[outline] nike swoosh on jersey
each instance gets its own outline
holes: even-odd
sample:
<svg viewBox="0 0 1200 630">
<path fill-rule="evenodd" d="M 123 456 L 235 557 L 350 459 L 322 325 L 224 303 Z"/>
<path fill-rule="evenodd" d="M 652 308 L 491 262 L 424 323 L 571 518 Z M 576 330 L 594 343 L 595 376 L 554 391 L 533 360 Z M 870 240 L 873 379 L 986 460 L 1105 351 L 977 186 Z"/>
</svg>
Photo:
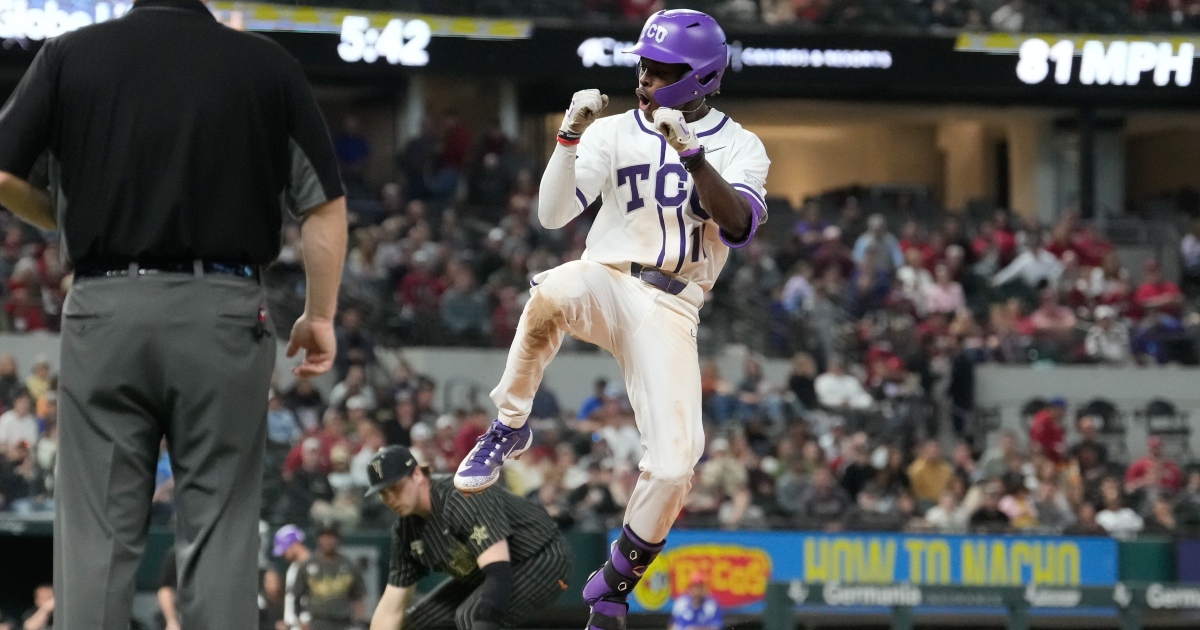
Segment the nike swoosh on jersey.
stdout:
<svg viewBox="0 0 1200 630">
<path fill-rule="evenodd" d="M 723 149 L 727 147 L 723 146 L 721 147 L 711 148 L 705 147 L 705 153 L 708 154 L 714 153 Z"/>
</svg>

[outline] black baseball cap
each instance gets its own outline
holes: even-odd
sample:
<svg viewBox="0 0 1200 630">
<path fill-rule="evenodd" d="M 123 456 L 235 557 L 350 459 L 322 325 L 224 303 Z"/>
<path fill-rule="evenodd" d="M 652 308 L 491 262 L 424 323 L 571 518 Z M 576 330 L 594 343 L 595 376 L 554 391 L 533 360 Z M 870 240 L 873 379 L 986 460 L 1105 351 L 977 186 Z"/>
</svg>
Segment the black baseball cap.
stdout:
<svg viewBox="0 0 1200 630">
<path fill-rule="evenodd" d="M 384 448 L 374 455 L 368 465 L 367 473 L 370 487 L 366 493 L 368 497 L 377 494 L 383 489 L 411 475 L 414 469 L 418 467 L 417 459 L 408 448 L 396 445 Z"/>
</svg>

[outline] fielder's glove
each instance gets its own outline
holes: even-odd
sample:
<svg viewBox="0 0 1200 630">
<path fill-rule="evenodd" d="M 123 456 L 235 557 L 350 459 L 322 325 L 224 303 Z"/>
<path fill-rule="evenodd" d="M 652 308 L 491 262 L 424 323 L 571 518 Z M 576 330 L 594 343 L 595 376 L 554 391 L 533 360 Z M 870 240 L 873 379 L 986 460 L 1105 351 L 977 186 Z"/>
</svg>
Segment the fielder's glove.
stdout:
<svg viewBox="0 0 1200 630">
<path fill-rule="evenodd" d="M 576 92 L 573 96 L 571 104 L 564 117 L 560 130 L 559 137 L 568 140 L 577 140 L 588 126 L 598 118 L 599 114 L 608 104 L 609 98 L 596 89 L 589 89 Z"/>
<path fill-rule="evenodd" d="M 665 138 L 668 144 L 680 154 L 690 154 L 700 147 L 698 138 L 689 128 L 684 118 L 684 114 L 678 110 L 661 107 L 654 112 L 654 126 Z"/>
</svg>

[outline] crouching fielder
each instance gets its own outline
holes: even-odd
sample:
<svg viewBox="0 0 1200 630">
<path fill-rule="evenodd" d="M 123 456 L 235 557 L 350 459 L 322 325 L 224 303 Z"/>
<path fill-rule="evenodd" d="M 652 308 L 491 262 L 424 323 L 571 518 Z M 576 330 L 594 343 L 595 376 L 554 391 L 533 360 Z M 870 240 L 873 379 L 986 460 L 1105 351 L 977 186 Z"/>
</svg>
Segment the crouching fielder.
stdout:
<svg viewBox="0 0 1200 630">
<path fill-rule="evenodd" d="M 666 10 L 652 15 L 630 53 L 641 55 L 637 69 L 639 109 L 597 120 L 608 99 L 595 89 L 575 93 L 540 185 L 539 219 L 546 228 L 562 228 L 600 196 L 602 205 L 588 235 L 584 257 L 536 276 L 501 380 L 491 395 L 500 415 L 456 473 L 455 486 L 469 493 L 494 484 L 504 461 L 527 451 L 533 437 L 526 421 L 545 370 L 567 334 L 609 350 L 619 362 L 646 453 L 639 466 L 642 472 L 627 508 L 624 531 L 612 547 L 612 557 L 585 585 L 584 596 L 591 609 L 590 629 L 623 630 L 627 611 L 626 598 L 660 550 L 689 490 L 693 468 L 702 453 L 701 388 L 696 339 L 699 308 L 733 249 L 747 244 L 766 215 L 764 187 L 770 161 L 759 138 L 707 104 L 706 97 L 718 90 L 727 62 L 726 36 L 713 18 L 694 10 Z"/>
<path fill-rule="evenodd" d="M 369 496 L 378 492 L 386 505 L 399 516 L 394 527 L 388 584 L 372 618 L 370 630 L 496 630 L 502 627 L 511 628 L 550 605 L 566 587 L 571 570 L 570 553 L 560 531 L 543 508 L 497 487 L 467 497 L 455 489 L 449 477 L 434 480 L 409 449 L 394 445 L 378 453 L 368 464 Z M 451 577 L 410 607 L 409 602 L 417 582 L 431 571 L 443 571 Z"/>
</svg>

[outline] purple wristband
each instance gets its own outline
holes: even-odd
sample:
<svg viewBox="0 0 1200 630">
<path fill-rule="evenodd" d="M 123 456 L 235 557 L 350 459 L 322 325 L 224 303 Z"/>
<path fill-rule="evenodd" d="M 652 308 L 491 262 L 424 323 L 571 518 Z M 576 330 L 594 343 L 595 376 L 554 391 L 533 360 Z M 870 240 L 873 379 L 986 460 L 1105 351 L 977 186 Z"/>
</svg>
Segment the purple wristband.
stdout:
<svg viewBox="0 0 1200 630">
<path fill-rule="evenodd" d="M 678 155 L 681 159 L 691 157 L 702 151 L 703 151 L 703 146 L 697 146 L 696 148 L 678 153 Z"/>
<path fill-rule="evenodd" d="M 765 215 L 765 210 L 755 196 L 741 190 L 737 191 L 746 198 L 752 208 L 752 212 L 750 228 L 746 237 L 740 242 L 735 242 L 728 238 L 724 229 L 719 229 L 719 237 L 724 244 L 733 249 L 737 249 L 745 246 L 751 241 L 759 225 L 762 216 Z"/>
</svg>

